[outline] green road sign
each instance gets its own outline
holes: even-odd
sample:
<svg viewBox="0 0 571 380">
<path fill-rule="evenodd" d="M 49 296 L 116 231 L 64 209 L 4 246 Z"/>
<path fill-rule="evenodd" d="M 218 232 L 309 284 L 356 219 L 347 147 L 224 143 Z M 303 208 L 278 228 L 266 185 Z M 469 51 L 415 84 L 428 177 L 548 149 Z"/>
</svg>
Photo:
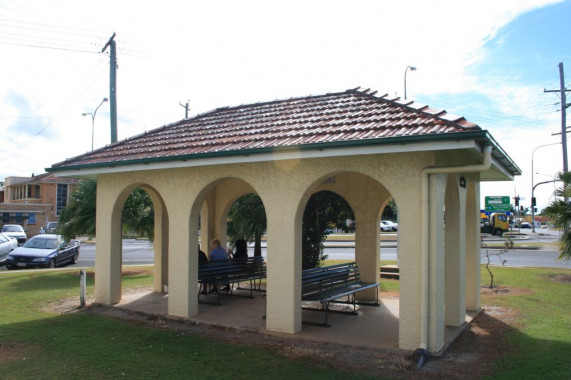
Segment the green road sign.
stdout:
<svg viewBox="0 0 571 380">
<path fill-rule="evenodd" d="M 510 211 L 510 196 L 485 196 L 485 210 L 491 212 L 506 212 Z"/>
</svg>

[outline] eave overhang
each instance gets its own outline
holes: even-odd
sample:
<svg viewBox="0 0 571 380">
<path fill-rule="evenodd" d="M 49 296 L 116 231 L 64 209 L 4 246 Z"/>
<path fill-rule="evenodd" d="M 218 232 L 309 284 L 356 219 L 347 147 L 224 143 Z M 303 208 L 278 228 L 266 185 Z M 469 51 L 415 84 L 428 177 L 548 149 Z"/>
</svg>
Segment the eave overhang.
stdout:
<svg viewBox="0 0 571 380">
<path fill-rule="evenodd" d="M 483 146 L 492 145 L 492 168 L 481 174 L 481 181 L 498 181 L 513 180 L 514 175 L 520 175 L 521 171 L 514 162 L 496 142 L 486 130 L 451 133 L 392 137 L 378 139 L 371 139 L 287 146 L 281 147 L 212 152 L 182 156 L 174 156 L 135 160 L 128 160 L 96 163 L 83 165 L 68 166 L 57 164 L 45 170 L 64 177 L 94 178 L 101 174 L 149 170 L 160 170 L 178 168 L 230 164 L 275 161 L 294 159 L 304 159 L 373 154 L 405 153 L 425 151 L 466 150 L 476 153 L 481 153 Z"/>
</svg>

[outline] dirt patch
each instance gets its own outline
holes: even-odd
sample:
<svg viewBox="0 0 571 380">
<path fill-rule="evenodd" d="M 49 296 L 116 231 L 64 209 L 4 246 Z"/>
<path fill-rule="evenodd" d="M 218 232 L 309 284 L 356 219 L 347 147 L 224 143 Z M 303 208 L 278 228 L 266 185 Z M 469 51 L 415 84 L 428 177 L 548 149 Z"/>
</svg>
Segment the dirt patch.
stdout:
<svg viewBox="0 0 571 380">
<path fill-rule="evenodd" d="M 507 287 L 499 286 L 495 286 L 491 288 L 488 286 L 481 286 L 481 294 L 484 295 L 519 295 L 533 293 L 532 290 L 524 288 Z"/>
<path fill-rule="evenodd" d="M 216 326 L 146 314 L 93 305 L 93 299 L 87 300 L 89 307 L 80 311 L 77 307 L 79 303 L 78 299 L 70 299 L 47 306 L 46 311 L 61 313 L 78 312 L 96 314 L 121 320 L 128 323 L 160 329 L 167 329 L 185 335 L 196 335 L 231 343 L 251 346 L 274 351 L 286 357 L 315 363 L 345 371 L 370 375 L 406 379 L 477 379 L 485 377 L 491 373 L 494 361 L 506 354 L 509 348 L 502 337 L 517 324 L 518 315 L 514 310 L 498 307 L 485 306 L 482 313 L 477 316 L 451 347 L 439 358 L 431 357 L 422 370 L 417 370 L 412 352 L 397 350 L 387 350 L 353 347 L 340 344 L 316 342 L 287 338 L 221 326 Z M 491 288 L 489 296 L 526 293 L 526 289 L 506 288 L 499 288 L 497 292 Z M 140 292 L 142 289 L 124 289 L 124 295 Z M 398 293 L 391 292 L 391 296 L 398 297 Z"/>
<path fill-rule="evenodd" d="M 27 356 L 39 349 L 31 345 L 20 344 L 10 343 L 0 343 L 0 365 L 6 364 L 13 361 L 20 360 L 25 360 Z"/>
<path fill-rule="evenodd" d="M 571 274 L 556 273 L 553 273 L 545 275 L 543 277 L 550 281 L 554 282 L 563 283 L 567 283 L 567 284 L 571 283 Z"/>
</svg>

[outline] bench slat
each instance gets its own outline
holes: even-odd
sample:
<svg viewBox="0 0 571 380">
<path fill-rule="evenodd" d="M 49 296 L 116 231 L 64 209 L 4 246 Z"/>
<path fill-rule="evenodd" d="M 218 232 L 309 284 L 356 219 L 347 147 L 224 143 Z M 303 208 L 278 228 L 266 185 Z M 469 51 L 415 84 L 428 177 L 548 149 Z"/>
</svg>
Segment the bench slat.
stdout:
<svg viewBox="0 0 571 380">
<path fill-rule="evenodd" d="M 362 282 L 360 278 L 360 273 L 355 262 L 340 264 L 329 266 L 304 270 L 302 273 L 302 300 L 307 301 L 318 301 L 324 306 L 325 314 L 325 325 L 327 325 L 327 315 L 329 302 L 333 302 L 340 298 L 347 297 L 351 297 L 355 313 L 355 293 L 376 287 L 377 291 L 377 305 L 378 303 L 378 283 L 370 283 Z"/>
</svg>

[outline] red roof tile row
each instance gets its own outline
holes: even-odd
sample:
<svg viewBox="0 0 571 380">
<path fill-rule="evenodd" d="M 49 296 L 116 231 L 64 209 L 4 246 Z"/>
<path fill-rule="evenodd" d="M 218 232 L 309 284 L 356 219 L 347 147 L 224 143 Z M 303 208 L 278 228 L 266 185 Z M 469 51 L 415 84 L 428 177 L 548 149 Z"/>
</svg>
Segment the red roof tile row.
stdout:
<svg viewBox="0 0 571 380">
<path fill-rule="evenodd" d="M 126 139 L 92 152 L 55 164 L 52 168 L 70 168 L 78 166 L 126 161 L 143 161 L 184 156 L 190 159 L 205 154 L 226 153 L 285 147 L 293 147 L 336 142 L 346 142 L 399 137 L 442 134 L 481 130 L 478 126 L 460 117 L 411 102 L 402 102 L 397 99 L 391 100 L 385 96 L 377 97 L 374 92 L 357 88 L 337 93 L 221 108 Z"/>
</svg>

